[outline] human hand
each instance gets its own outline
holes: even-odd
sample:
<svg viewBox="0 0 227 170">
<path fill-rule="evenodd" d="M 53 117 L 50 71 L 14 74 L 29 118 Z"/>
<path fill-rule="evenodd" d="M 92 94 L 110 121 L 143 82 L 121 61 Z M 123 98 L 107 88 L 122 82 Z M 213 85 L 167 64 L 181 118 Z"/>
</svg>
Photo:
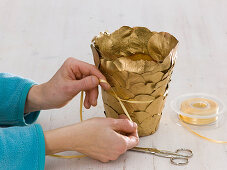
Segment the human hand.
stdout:
<svg viewBox="0 0 227 170">
<path fill-rule="evenodd" d="M 58 108 L 65 106 L 71 99 L 81 91 L 85 91 L 86 95 L 85 97 L 84 104 L 85 108 L 89 108 L 97 105 L 98 89 L 99 84 L 106 90 L 110 88 L 109 84 L 105 83 L 99 83 L 99 78 L 106 80 L 100 71 L 93 65 L 77 60 L 74 58 L 68 58 L 61 67 L 51 79 L 46 83 L 40 85 L 36 85 L 31 88 L 28 94 L 26 103 L 25 108 L 25 113 L 31 112 L 33 111 L 49 109 Z"/>
<path fill-rule="evenodd" d="M 67 151 L 77 151 L 102 162 L 107 162 L 111 160 L 116 160 L 119 156 L 137 145 L 139 141 L 139 138 L 137 132 L 137 124 L 126 119 L 101 118 L 92 118 L 81 123 L 66 127 L 46 132 L 45 131 L 46 150 L 46 154 L 53 154 L 58 152 Z M 125 134 L 127 135 L 122 135 L 121 133 Z"/>
</svg>

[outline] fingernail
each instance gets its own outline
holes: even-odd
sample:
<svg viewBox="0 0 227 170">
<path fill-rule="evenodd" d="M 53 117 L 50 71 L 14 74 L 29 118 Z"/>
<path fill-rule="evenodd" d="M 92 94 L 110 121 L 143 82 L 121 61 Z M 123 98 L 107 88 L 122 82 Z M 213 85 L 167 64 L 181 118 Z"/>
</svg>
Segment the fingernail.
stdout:
<svg viewBox="0 0 227 170">
<path fill-rule="evenodd" d="M 108 82 L 106 85 L 107 90 L 108 89 L 111 87 Z"/>
<path fill-rule="evenodd" d="M 93 84 L 98 84 L 98 80 L 99 81 L 97 77 L 93 76 L 91 76 L 91 80 Z"/>
<path fill-rule="evenodd" d="M 94 107 L 95 106 L 97 105 L 97 101 L 95 100 L 92 101 Z"/>
<path fill-rule="evenodd" d="M 107 82 L 100 82 L 100 86 L 101 84 L 103 88 L 104 87 L 105 90 L 111 89 L 109 88 L 111 87 L 110 84 Z"/>
<path fill-rule="evenodd" d="M 137 128 L 137 125 L 134 121 L 133 123 L 133 127 Z"/>
</svg>

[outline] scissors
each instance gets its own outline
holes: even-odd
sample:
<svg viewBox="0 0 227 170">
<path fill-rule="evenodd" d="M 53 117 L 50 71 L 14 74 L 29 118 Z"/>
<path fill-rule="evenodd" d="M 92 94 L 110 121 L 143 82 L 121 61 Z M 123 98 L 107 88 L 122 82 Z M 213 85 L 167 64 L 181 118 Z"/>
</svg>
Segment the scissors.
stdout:
<svg viewBox="0 0 227 170">
<path fill-rule="evenodd" d="M 190 149 L 186 149 L 182 148 L 178 149 L 174 152 L 163 150 L 159 150 L 155 148 L 145 148 L 139 147 L 135 147 L 129 150 L 133 151 L 153 154 L 160 157 L 170 158 L 170 162 L 175 165 L 187 165 L 189 161 L 189 157 L 190 159 L 193 155 L 193 153 Z"/>
</svg>

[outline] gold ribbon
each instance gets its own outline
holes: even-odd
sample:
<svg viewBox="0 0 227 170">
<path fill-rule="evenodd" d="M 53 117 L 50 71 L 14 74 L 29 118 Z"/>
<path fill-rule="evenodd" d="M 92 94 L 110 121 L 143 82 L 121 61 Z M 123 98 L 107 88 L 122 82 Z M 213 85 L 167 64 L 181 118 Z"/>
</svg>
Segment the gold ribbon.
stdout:
<svg viewBox="0 0 227 170">
<path fill-rule="evenodd" d="M 183 122 L 184 120 L 184 118 L 180 117 L 179 118 L 179 119 L 182 125 L 190 132 L 198 136 L 203 139 L 207 140 L 211 142 L 218 143 L 222 144 L 227 143 L 227 141 L 222 141 L 209 138 L 199 134 L 200 133 L 198 133 L 194 131 L 187 125 L 185 125 L 187 124 Z"/>
<path fill-rule="evenodd" d="M 86 155 L 76 155 L 66 156 L 54 154 L 52 155 L 47 155 L 49 156 L 61 158 L 68 159 L 76 158 L 80 158 L 87 157 Z"/>
<path fill-rule="evenodd" d="M 202 119 L 194 118 L 186 117 L 188 116 L 179 115 L 180 119 L 184 121 L 186 123 L 196 125 L 207 125 L 212 123 L 218 120 L 218 116 L 215 117 Z"/>
<path fill-rule="evenodd" d="M 50 156 L 59 158 L 70 159 L 75 158 L 79 158 L 88 157 L 85 155 L 75 155 L 67 156 L 55 154 L 51 154 L 53 155 L 47 155 Z M 84 91 L 81 91 L 80 106 L 80 119 L 81 123 L 83 120 L 82 113 L 83 105 L 83 101 Z"/>
</svg>

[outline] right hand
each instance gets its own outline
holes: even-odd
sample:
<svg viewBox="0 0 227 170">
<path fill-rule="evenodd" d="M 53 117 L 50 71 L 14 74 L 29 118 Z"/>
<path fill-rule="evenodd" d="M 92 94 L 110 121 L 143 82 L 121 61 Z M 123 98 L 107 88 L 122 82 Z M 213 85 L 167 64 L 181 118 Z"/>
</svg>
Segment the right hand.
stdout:
<svg viewBox="0 0 227 170">
<path fill-rule="evenodd" d="M 137 145 L 139 141 L 139 138 L 137 132 L 137 124 L 125 119 L 101 118 L 93 118 L 84 121 L 81 123 L 66 127 L 46 132 L 45 131 L 46 149 L 46 154 L 51 154 L 64 151 L 77 151 L 102 162 L 107 162 L 111 160 L 116 160 L 119 156 Z M 125 133 L 127 135 L 121 135 Z"/>
</svg>

